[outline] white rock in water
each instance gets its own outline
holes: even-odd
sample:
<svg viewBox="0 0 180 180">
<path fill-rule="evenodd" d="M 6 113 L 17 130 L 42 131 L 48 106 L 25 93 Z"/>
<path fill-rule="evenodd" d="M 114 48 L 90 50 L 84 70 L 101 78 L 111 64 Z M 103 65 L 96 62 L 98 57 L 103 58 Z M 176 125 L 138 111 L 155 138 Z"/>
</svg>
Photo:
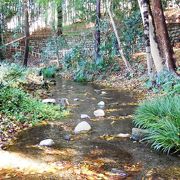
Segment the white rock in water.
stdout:
<svg viewBox="0 0 180 180">
<path fill-rule="evenodd" d="M 105 106 L 105 102 L 104 101 L 100 101 L 98 104 L 98 106 L 102 106 L 100 107 Z"/>
<path fill-rule="evenodd" d="M 91 119 L 89 118 L 91 117 L 86 114 L 81 114 L 81 119 L 87 119 L 85 118 Z"/>
<path fill-rule="evenodd" d="M 125 133 L 120 133 L 116 136 L 119 137 L 125 138 L 130 137 L 130 134 L 127 133 L 123 134 Z"/>
<path fill-rule="evenodd" d="M 50 103 L 55 104 L 56 102 L 56 100 L 54 99 L 45 99 L 41 101 L 44 103 Z"/>
<path fill-rule="evenodd" d="M 42 140 L 39 144 L 41 146 L 51 146 L 55 144 L 53 140 L 51 139 L 44 139 L 46 140 Z"/>
<path fill-rule="evenodd" d="M 102 91 L 101 94 L 103 95 L 108 94 L 104 91 Z"/>
<path fill-rule="evenodd" d="M 74 131 L 75 134 L 87 131 L 91 130 L 91 126 L 89 125 L 90 124 L 85 121 L 80 122 L 75 128 Z"/>
<path fill-rule="evenodd" d="M 104 110 L 100 109 L 99 109 L 95 111 L 94 110 L 94 115 L 97 117 L 101 117 L 105 116 L 105 114 Z"/>
</svg>

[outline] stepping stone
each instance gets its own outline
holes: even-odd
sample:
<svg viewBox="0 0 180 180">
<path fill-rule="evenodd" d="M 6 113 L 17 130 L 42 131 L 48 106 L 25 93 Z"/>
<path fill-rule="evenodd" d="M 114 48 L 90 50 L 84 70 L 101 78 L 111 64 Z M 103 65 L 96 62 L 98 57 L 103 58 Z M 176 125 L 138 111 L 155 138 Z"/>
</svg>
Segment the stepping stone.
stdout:
<svg viewBox="0 0 180 180">
<path fill-rule="evenodd" d="M 103 107 L 105 106 L 105 102 L 104 101 L 100 101 L 98 104 L 98 106 Z"/>
<path fill-rule="evenodd" d="M 74 130 L 74 132 L 75 134 L 87 132 L 91 130 L 91 126 L 89 125 L 90 124 L 85 121 L 83 121 L 78 124 L 77 125 Z"/>
<path fill-rule="evenodd" d="M 39 144 L 41 146 L 53 146 L 55 144 L 53 140 L 51 139 L 44 139 L 46 140 L 42 140 Z"/>
<path fill-rule="evenodd" d="M 130 134 L 126 133 L 120 133 L 116 135 L 118 136 L 117 137 L 125 138 L 130 137 Z"/>
<path fill-rule="evenodd" d="M 54 99 L 45 99 L 41 101 L 44 103 L 48 103 L 55 104 L 56 102 L 56 100 Z"/>
<path fill-rule="evenodd" d="M 94 112 L 95 117 L 104 117 L 105 115 L 105 114 L 104 110 L 100 109 L 99 109 L 95 111 Z"/>
</svg>

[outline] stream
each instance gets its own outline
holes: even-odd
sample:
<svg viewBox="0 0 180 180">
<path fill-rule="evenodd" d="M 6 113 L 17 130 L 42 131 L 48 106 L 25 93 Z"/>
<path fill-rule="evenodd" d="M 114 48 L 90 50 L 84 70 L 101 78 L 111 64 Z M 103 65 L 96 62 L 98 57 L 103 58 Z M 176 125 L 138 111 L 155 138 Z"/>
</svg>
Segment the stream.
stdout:
<svg viewBox="0 0 180 180">
<path fill-rule="evenodd" d="M 106 88 L 92 84 L 83 84 L 57 79 L 57 83 L 53 90 L 51 98 L 68 98 L 70 105 L 70 109 L 71 115 L 61 120 L 54 122 L 45 123 L 39 126 L 33 127 L 19 134 L 15 143 L 8 148 L 5 152 L 0 150 L 0 157 L 2 163 L 2 157 L 12 157 L 9 161 L 5 159 L 4 167 L 0 167 L 5 172 L 0 174 L 0 179 L 73 179 L 148 179 L 180 179 L 180 175 L 178 172 L 180 169 L 180 158 L 176 155 L 168 155 L 152 150 L 149 145 L 138 142 L 134 142 L 128 137 L 117 137 L 116 135 L 120 133 L 127 133 L 131 134 L 132 124 L 132 115 L 137 105 L 134 93 L 118 90 L 111 88 Z M 92 129 L 89 133 L 75 134 L 73 132 L 76 125 L 80 122 L 84 120 L 80 118 L 80 114 L 86 114 L 90 116 L 86 121 L 91 125 Z M 98 109 L 98 102 L 105 101 L 105 117 L 97 118 L 92 113 Z M 51 147 L 42 147 L 38 146 L 40 141 L 49 138 L 54 139 L 55 145 Z M 66 140 L 65 136 L 70 136 L 71 140 Z M 25 165 L 18 165 L 22 161 Z M 11 161 L 16 161 L 14 166 Z M 75 101 L 75 97 L 80 100 Z M 29 160 L 32 163 L 28 164 Z"/>
</svg>

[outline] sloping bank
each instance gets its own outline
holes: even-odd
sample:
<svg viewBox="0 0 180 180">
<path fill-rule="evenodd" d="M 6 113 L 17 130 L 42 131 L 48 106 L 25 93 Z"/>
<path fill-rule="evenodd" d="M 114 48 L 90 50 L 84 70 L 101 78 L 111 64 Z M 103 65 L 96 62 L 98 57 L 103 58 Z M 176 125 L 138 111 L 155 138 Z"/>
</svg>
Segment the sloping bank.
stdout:
<svg viewBox="0 0 180 180">
<path fill-rule="evenodd" d="M 11 141 L 11 140 L 15 138 L 17 133 L 27 128 L 43 121 L 50 120 L 60 120 L 69 113 L 63 110 L 59 105 L 51 105 L 42 103 L 40 97 L 42 93 L 46 94 L 44 89 L 44 84 L 41 77 L 39 77 L 35 69 L 27 69 L 15 64 L 1 64 L 0 67 L 0 148 L 5 148 Z M 40 89 L 39 95 L 35 92 Z M 27 92 L 32 92 L 31 94 Z M 37 97 L 32 96 L 36 95 Z"/>
</svg>

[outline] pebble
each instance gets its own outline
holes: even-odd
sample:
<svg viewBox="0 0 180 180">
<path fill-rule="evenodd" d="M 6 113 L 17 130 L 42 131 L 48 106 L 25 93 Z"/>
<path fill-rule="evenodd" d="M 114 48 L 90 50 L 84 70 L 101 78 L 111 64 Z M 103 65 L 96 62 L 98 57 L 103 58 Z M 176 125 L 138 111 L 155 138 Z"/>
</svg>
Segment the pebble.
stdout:
<svg viewBox="0 0 180 180">
<path fill-rule="evenodd" d="M 103 95 L 107 94 L 107 92 L 103 91 L 100 93 Z"/>
<path fill-rule="evenodd" d="M 64 138 L 66 141 L 70 141 L 71 139 L 71 135 L 70 134 L 66 134 L 65 136 L 64 134 Z"/>
<path fill-rule="evenodd" d="M 117 168 L 112 168 L 111 172 L 116 175 L 118 175 L 122 177 L 126 177 L 127 175 L 123 170 L 115 169 Z"/>
<path fill-rule="evenodd" d="M 90 116 L 86 114 L 81 114 L 81 119 L 90 119 Z"/>
</svg>

